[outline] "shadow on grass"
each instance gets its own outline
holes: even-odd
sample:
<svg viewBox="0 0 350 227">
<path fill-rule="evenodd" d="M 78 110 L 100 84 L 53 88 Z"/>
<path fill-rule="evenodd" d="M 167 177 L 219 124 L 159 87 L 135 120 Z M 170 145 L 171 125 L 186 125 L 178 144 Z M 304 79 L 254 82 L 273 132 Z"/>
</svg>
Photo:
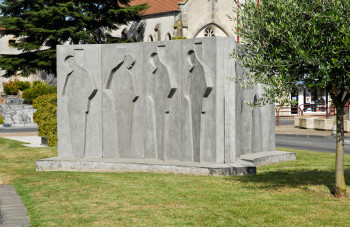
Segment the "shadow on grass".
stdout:
<svg viewBox="0 0 350 227">
<path fill-rule="evenodd" d="M 313 185 L 323 185 L 327 186 L 330 191 L 330 193 L 334 194 L 335 175 L 333 170 L 311 170 L 303 169 L 301 170 L 290 170 L 272 171 L 268 171 L 260 173 L 256 175 L 235 177 L 227 178 L 227 180 L 231 180 L 238 181 L 244 184 L 248 188 L 253 186 L 262 189 L 277 189 L 289 187 L 290 188 L 299 188 L 304 186 Z M 350 170 L 348 166 L 345 170 L 345 181 L 350 184 Z"/>
</svg>

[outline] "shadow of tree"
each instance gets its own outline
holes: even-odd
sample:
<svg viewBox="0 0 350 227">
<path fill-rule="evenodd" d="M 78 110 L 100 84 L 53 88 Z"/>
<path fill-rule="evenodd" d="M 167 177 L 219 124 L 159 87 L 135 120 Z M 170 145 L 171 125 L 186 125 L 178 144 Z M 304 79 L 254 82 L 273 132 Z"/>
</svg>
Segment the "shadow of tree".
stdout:
<svg viewBox="0 0 350 227">
<path fill-rule="evenodd" d="M 232 180 L 241 182 L 244 186 L 243 187 L 249 188 L 253 187 L 261 189 L 268 189 L 275 190 L 283 188 L 301 188 L 305 186 L 314 185 L 312 186 L 321 185 L 325 185 L 333 195 L 334 189 L 335 177 L 334 170 L 319 170 L 297 169 L 295 170 L 291 170 L 265 171 L 260 173 L 258 171 L 257 175 L 235 177 L 225 178 L 228 180 Z M 345 171 L 345 181 L 350 184 L 350 170 L 348 167 Z"/>
</svg>

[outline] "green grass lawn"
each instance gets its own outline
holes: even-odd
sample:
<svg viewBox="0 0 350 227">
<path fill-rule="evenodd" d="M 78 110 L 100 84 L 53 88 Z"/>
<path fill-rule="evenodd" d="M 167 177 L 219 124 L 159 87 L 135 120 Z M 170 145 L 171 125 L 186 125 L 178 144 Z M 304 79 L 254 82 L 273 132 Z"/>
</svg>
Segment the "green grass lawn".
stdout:
<svg viewBox="0 0 350 227">
<path fill-rule="evenodd" d="M 297 161 L 282 163 L 259 168 L 257 176 L 231 177 L 211 177 L 165 174 L 141 173 L 85 173 L 63 172 L 35 172 L 35 160 L 55 156 L 58 151 L 54 148 L 30 148 L 24 147 L 18 142 L 0 138 L 0 184 L 13 184 L 25 204 L 33 226 L 163 226 L 185 225 L 208 226 L 350 226 L 350 199 L 337 200 L 331 195 L 334 180 L 333 173 L 335 158 L 335 154 L 304 151 L 289 150 L 297 153 Z M 350 156 L 346 156 L 346 180 L 350 185 Z"/>
</svg>

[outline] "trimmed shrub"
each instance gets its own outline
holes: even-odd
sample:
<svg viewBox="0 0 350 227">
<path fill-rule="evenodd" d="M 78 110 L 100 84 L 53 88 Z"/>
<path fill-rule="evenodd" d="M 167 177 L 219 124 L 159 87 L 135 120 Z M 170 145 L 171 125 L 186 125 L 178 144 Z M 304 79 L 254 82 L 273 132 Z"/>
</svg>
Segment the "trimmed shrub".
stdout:
<svg viewBox="0 0 350 227">
<path fill-rule="evenodd" d="M 34 113 L 33 118 L 34 122 L 38 125 L 38 128 L 39 136 L 43 136 L 47 137 L 49 146 L 53 147 L 57 146 L 57 116 L 56 112 L 57 108 L 57 95 L 55 92 L 54 94 L 50 94 L 41 96 L 37 98 L 33 101 L 33 106 L 37 111 Z"/>
<path fill-rule="evenodd" d="M 4 124 L 4 121 L 1 115 L 0 116 L 0 124 Z"/>
<path fill-rule="evenodd" d="M 3 91 L 8 95 L 16 95 L 19 89 L 19 85 L 18 84 L 19 80 L 17 79 L 13 80 L 11 80 L 7 82 L 3 82 Z"/>
<path fill-rule="evenodd" d="M 29 81 L 18 81 L 17 84 L 19 86 L 19 90 L 23 91 L 28 89 L 32 86 L 31 85 Z"/>
<path fill-rule="evenodd" d="M 29 104 L 32 104 L 34 99 L 38 98 L 39 96 L 56 93 L 57 92 L 57 88 L 58 87 L 49 85 L 40 81 L 35 81 L 32 87 L 24 91 L 23 90 L 22 98 L 24 98 L 25 102 Z"/>
<path fill-rule="evenodd" d="M 19 81 L 18 79 L 14 79 L 7 82 L 3 82 L 3 88 L 4 92 L 8 95 L 16 95 L 18 91 L 19 90 L 23 91 L 30 88 L 31 85 L 30 82 L 26 81 Z"/>
</svg>

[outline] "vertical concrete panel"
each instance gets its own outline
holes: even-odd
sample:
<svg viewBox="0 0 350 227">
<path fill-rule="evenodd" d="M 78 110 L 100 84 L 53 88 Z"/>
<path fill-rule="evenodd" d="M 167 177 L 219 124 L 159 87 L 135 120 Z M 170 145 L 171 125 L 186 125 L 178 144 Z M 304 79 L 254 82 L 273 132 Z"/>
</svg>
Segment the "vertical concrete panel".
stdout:
<svg viewBox="0 0 350 227">
<path fill-rule="evenodd" d="M 194 141 L 192 126 L 191 100 L 189 94 L 189 78 L 190 72 L 192 68 L 191 64 L 190 53 L 191 49 L 193 51 L 193 40 L 182 40 L 177 42 L 181 42 L 181 52 L 180 56 L 181 56 L 180 60 L 181 68 L 181 81 L 182 81 L 181 85 L 182 89 L 181 100 L 181 109 L 182 113 L 181 123 L 182 128 L 181 131 L 181 146 L 182 144 L 181 153 L 181 161 L 194 161 L 194 148 L 193 139 Z"/>
<path fill-rule="evenodd" d="M 181 160 L 181 124 L 178 123 L 181 121 L 181 96 L 182 92 L 181 83 L 181 67 L 180 63 L 181 55 L 180 57 L 181 49 L 181 42 L 160 42 L 157 47 L 159 56 L 165 66 L 167 70 L 169 81 L 171 86 L 171 90 L 166 91 L 166 105 L 168 109 L 168 113 L 165 113 L 165 125 L 164 132 L 165 130 L 164 141 L 164 160 Z M 164 77 L 166 75 L 160 75 Z"/>
<path fill-rule="evenodd" d="M 217 152 L 216 148 L 217 142 L 217 133 L 216 129 L 217 117 L 217 110 L 216 106 L 218 89 L 217 78 L 217 51 L 210 51 L 217 49 L 217 39 L 213 38 L 204 38 L 199 40 L 199 42 L 195 42 L 195 50 L 202 65 L 206 81 L 206 89 L 202 98 L 202 109 L 200 117 L 201 122 L 200 137 L 200 151 L 201 155 L 200 162 L 204 162 L 215 163 L 217 160 Z"/>
<path fill-rule="evenodd" d="M 58 123 L 59 127 L 58 134 L 59 138 L 58 142 L 59 150 L 59 156 L 92 157 L 102 157 L 102 104 L 101 106 L 102 97 L 100 89 L 101 81 L 101 63 L 100 59 L 101 53 L 101 46 L 97 45 L 82 46 L 78 46 L 58 47 L 58 103 L 59 108 L 58 113 Z"/>
<path fill-rule="evenodd" d="M 216 130 L 216 139 L 215 143 L 216 157 L 211 159 L 211 162 L 214 161 L 217 163 L 225 163 L 225 130 L 226 126 L 225 119 L 225 95 L 230 96 L 234 95 L 234 90 L 230 91 L 225 90 L 225 84 L 228 76 L 227 72 L 231 69 L 229 64 L 233 62 L 231 56 L 230 58 L 230 53 L 233 48 L 233 42 L 230 43 L 229 40 L 233 40 L 233 38 L 229 39 L 225 38 L 217 38 L 216 41 L 216 69 L 215 77 L 216 83 L 216 102 L 215 106 L 216 112 L 216 122 L 215 120 Z M 223 124 L 224 127 L 216 127 Z M 226 94 L 225 91 L 230 93 Z"/>
<path fill-rule="evenodd" d="M 229 55 L 224 56 L 225 68 L 225 76 L 232 79 L 225 78 L 224 81 L 225 88 L 224 89 L 225 93 L 224 96 L 224 109 L 225 115 L 224 117 L 225 121 L 224 126 L 225 132 L 225 163 L 234 163 L 236 159 L 236 148 L 235 146 L 237 141 L 236 138 L 236 132 L 237 128 L 236 123 L 236 88 L 237 84 L 235 83 L 233 79 L 236 78 L 235 61 L 237 61 Z M 236 44 L 234 39 L 226 39 L 226 47 L 223 49 L 229 50 L 234 49 Z"/>
<path fill-rule="evenodd" d="M 247 145 L 243 139 L 245 135 L 246 137 L 247 132 L 244 132 L 248 130 L 250 131 L 250 128 L 247 128 L 243 122 L 247 120 L 244 118 L 245 114 L 244 111 L 246 107 L 244 102 L 244 98 L 243 94 L 244 90 L 240 85 L 239 83 L 235 83 L 235 126 L 236 124 L 235 133 L 235 148 L 236 146 L 235 153 L 236 159 L 240 157 L 240 155 L 244 154 L 244 150 L 241 148 Z M 235 74 L 235 79 L 237 80 L 242 79 L 244 72 L 244 68 L 240 67 L 238 62 L 236 60 L 235 62 L 235 68 L 234 66 Z"/>
<path fill-rule="evenodd" d="M 135 45 L 130 45 L 125 44 L 121 45 L 102 45 L 102 55 L 103 95 L 103 145 L 104 157 L 118 157 L 127 158 L 132 157 L 143 158 L 143 117 L 138 113 L 142 113 L 143 102 L 142 98 L 143 90 L 143 86 L 139 86 L 143 83 L 143 58 L 140 54 L 140 49 L 142 52 L 141 44 Z"/>
<path fill-rule="evenodd" d="M 271 104 L 260 107 L 261 109 L 261 118 L 262 138 L 262 150 L 260 151 L 274 151 L 275 149 L 275 109 L 274 111 L 275 105 Z M 261 85 L 259 87 L 258 94 L 261 96 L 264 92 Z"/>
<path fill-rule="evenodd" d="M 183 153 L 187 160 L 191 160 L 197 162 L 206 162 L 211 161 L 211 157 L 215 156 L 215 99 L 214 78 L 215 73 L 213 69 L 215 65 L 215 54 L 211 56 L 212 52 L 205 52 L 204 49 L 212 49 L 211 47 L 215 48 L 215 40 L 196 39 L 184 43 L 182 51 L 182 55 L 187 57 L 183 61 L 183 73 L 184 77 L 182 86 L 184 91 L 183 104 L 183 136 L 184 148 Z M 208 66 L 208 62 L 213 61 L 213 65 Z"/>
<path fill-rule="evenodd" d="M 58 145 L 57 143 L 58 149 L 58 156 L 63 157 L 67 156 L 72 157 L 74 156 L 73 152 L 71 134 L 70 124 L 69 117 L 67 102 L 67 98 L 62 96 L 63 90 L 65 83 L 67 77 L 69 73 L 69 70 L 65 63 L 65 57 L 70 53 L 70 49 L 64 46 L 58 46 L 57 49 L 57 95 L 58 99 L 57 114 L 57 123 Z"/>
<path fill-rule="evenodd" d="M 145 132 L 144 136 L 145 146 L 145 158 L 152 159 L 157 159 L 157 144 L 156 137 L 157 139 L 156 130 L 156 122 L 155 115 L 156 117 L 155 108 L 155 103 L 153 95 L 154 89 L 155 78 L 153 72 L 157 69 L 152 62 L 151 58 L 153 53 L 157 53 L 157 43 L 145 43 L 143 47 L 144 49 L 143 53 L 144 63 L 143 72 L 144 70 L 144 85 L 145 89 L 144 96 L 145 101 L 144 102 L 145 124 Z"/>
</svg>

